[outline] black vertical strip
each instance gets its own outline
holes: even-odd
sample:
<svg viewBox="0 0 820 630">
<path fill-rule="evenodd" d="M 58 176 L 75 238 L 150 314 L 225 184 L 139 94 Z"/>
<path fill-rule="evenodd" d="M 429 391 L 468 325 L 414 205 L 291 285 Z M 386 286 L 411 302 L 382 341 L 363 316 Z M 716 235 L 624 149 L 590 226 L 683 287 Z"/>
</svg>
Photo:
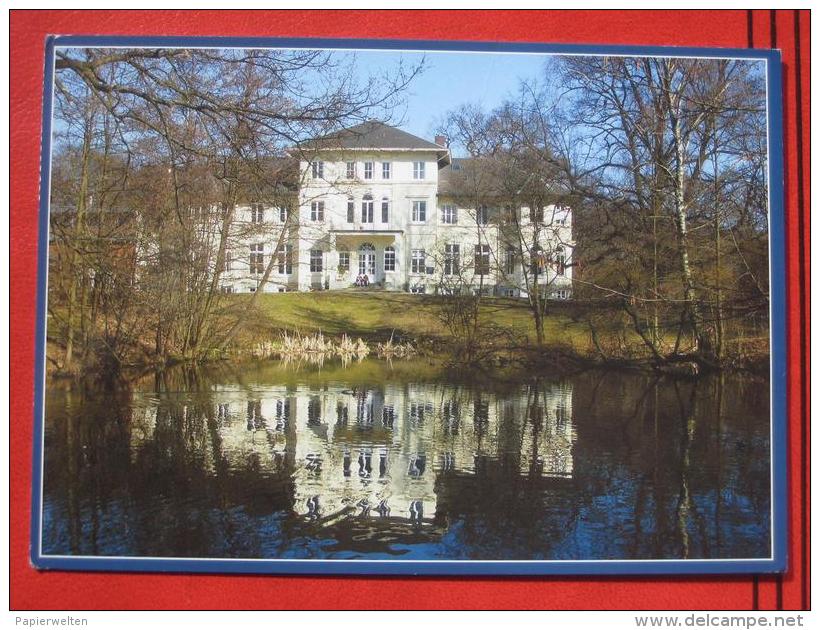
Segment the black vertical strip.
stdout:
<svg viewBox="0 0 820 630">
<path fill-rule="evenodd" d="M 777 40 L 777 11 L 774 9 L 770 9 L 770 48 L 775 49 Z"/>
<path fill-rule="evenodd" d="M 806 331 L 806 299 L 808 287 L 806 286 L 805 231 L 805 202 L 804 179 L 803 144 L 802 70 L 801 55 L 800 20 L 801 10 L 794 10 L 795 82 L 796 106 L 796 128 L 798 196 L 798 225 L 799 237 L 798 241 L 799 257 L 800 310 L 801 376 L 801 425 L 800 429 L 801 441 L 800 447 L 801 455 L 801 606 L 804 610 L 808 609 L 808 577 L 809 561 L 807 545 L 807 539 L 809 535 L 807 507 L 808 470 L 809 466 L 807 437 L 808 361 Z"/>
<path fill-rule="evenodd" d="M 752 578 L 753 591 L 752 594 L 752 610 L 759 610 L 759 575 L 753 575 Z"/>
<path fill-rule="evenodd" d="M 747 48 L 753 48 L 754 46 L 753 39 L 754 41 L 753 18 L 753 10 L 749 9 L 746 11 L 747 15 Z"/>
</svg>

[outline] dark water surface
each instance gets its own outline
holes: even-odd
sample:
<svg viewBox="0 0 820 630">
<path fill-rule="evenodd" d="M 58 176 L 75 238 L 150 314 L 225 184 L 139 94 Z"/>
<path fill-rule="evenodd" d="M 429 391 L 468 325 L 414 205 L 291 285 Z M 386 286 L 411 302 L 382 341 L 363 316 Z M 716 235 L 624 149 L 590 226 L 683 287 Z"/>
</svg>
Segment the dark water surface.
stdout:
<svg viewBox="0 0 820 630">
<path fill-rule="evenodd" d="M 272 362 L 207 372 L 173 371 L 116 389 L 48 382 L 45 443 L 43 553 L 50 554 L 241 558 L 568 559 L 754 558 L 770 556 L 769 416 L 768 382 L 735 375 L 684 380 L 611 372 L 484 382 L 440 375 L 412 362 L 392 366 L 368 360 L 351 366 L 295 367 Z"/>
</svg>

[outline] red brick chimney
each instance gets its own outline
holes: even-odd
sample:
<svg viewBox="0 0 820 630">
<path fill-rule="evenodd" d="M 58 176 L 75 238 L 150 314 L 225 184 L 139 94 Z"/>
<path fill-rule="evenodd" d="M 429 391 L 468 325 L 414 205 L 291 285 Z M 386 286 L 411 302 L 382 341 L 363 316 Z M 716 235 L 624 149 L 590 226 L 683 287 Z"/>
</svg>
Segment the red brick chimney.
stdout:
<svg viewBox="0 0 820 630">
<path fill-rule="evenodd" d="M 436 135 L 434 140 L 435 144 L 436 144 L 444 148 L 447 148 L 447 140 L 446 136 L 442 135 Z"/>
</svg>

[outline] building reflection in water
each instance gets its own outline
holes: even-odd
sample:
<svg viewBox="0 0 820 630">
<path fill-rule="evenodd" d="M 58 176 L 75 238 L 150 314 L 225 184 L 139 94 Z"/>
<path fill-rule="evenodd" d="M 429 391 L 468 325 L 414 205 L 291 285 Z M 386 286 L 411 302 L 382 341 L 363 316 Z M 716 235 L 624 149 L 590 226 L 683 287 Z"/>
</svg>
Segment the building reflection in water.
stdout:
<svg viewBox="0 0 820 630">
<path fill-rule="evenodd" d="M 290 476 L 294 485 L 292 511 L 308 522 L 329 526 L 349 517 L 402 521 L 415 530 L 435 522 L 441 482 L 448 477 L 474 477 L 490 466 L 499 466 L 524 478 L 570 478 L 573 472 L 572 386 L 565 383 L 551 383 L 533 387 L 523 387 L 510 395 L 490 395 L 459 386 L 408 384 L 346 388 L 327 385 L 318 391 L 307 386 L 273 387 L 256 391 L 236 385 L 219 385 L 211 393 L 211 404 L 215 406 L 220 449 L 203 449 L 224 459 L 229 467 L 241 468 L 251 461 L 260 469 Z M 131 453 L 139 453 L 142 443 L 151 441 L 162 411 L 159 404 L 149 404 L 141 408 L 132 436 Z M 219 462 L 213 461 L 208 468 L 215 471 Z M 182 414 L 195 412 L 184 405 Z"/>
<path fill-rule="evenodd" d="M 46 401 L 43 525 L 43 548 L 46 553 L 185 557 L 491 559 L 699 558 L 766 557 L 770 550 L 769 390 L 755 377 L 721 375 L 694 380 L 594 371 L 552 380 L 523 377 L 479 388 L 440 378 L 422 384 L 396 378 L 385 365 L 369 363 L 360 370 L 378 386 L 364 386 L 360 376 L 317 374 L 293 377 L 279 369 L 239 375 L 170 371 L 137 387 L 51 383 Z"/>
</svg>

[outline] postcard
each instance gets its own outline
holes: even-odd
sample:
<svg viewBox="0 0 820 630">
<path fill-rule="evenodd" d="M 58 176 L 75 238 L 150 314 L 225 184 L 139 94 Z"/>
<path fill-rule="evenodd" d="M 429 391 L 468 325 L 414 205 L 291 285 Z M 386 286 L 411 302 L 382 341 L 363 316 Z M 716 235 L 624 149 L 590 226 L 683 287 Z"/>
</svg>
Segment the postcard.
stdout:
<svg viewBox="0 0 820 630">
<path fill-rule="evenodd" d="M 683 574 L 777 572 L 786 569 L 785 414 L 785 280 L 780 59 L 777 51 L 359 40 L 97 37 L 53 37 L 47 45 L 42 177 L 32 562 L 41 569 L 346 574 Z"/>
</svg>

